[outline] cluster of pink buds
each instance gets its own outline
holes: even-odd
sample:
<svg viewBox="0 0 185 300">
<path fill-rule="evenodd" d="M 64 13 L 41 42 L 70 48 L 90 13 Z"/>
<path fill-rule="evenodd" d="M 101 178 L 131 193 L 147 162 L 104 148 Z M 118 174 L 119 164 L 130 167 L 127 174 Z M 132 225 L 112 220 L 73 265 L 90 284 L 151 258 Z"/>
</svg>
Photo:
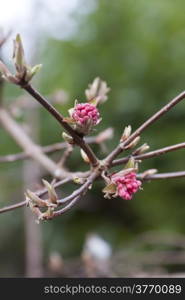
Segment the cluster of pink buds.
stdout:
<svg viewBox="0 0 185 300">
<path fill-rule="evenodd" d="M 93 123 L 93 125 L 96 125 L 98 123 L 100 115 L 97 108 L 93 105 L 88 103 L 80 103 L 75 106 L 74 111 L 72 115 L 73 118 L 76 122 L 82 124 L 80 125 L 84 125 L 88 123 L 89 121 Z"/>
<path fill-rule="evenodd" d="M 135 172 L 131 172 L 129 173 L 121 176 L 119 173 L 112 175 L 112 177 L 111 178 L 113 183 L 116 184 L 117 188 L 117 192 L 120 197 L 126 200 L 131 200 L 133 195 L 133 194 L 137 192 L 141 185 L 141 181 L 137 180 L 136 178 L 136 174 Z"/>
<path fill-rule="evenodd" d="M 84 134 L 88 134 L 91 130 L 93 126 L 97 125 L 100 121 L 100 114 L 97 108 L 94 104 L 88 103 L 77 103 L 74 107 L 70 112 L 71 113 L 71 117 L 75 123 L 75 129 L 79 132 L 80 132 Z"/>
</svg>

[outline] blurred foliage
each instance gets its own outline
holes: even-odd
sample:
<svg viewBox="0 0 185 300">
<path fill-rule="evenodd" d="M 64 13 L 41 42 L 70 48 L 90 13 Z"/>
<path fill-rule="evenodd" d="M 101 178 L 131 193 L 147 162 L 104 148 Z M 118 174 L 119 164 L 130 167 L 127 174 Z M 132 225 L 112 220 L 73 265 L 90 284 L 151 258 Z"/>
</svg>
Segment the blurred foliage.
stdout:
<svg viewBox="0 0 185 300">
<path fill-rule="evenodd" d="M 44 94 L 50 94 L 57 89 L 64 89 L 69 93 L 70 102 L 58 107 L 65 115 L 77 97 L 81 102 L 85 100 L 84 91 L 87 86 L 94 78 L 98 76 L 105 80 L 111 88 L 108 101 L 100 107 L 103 120 L 96 130 L 111 126 L 115 128 L 115 136 L 113 141 L 107 143 L 110 150 L 116 145 L 125 126 L 131 124 L 134 129 L 172 98 L 184 89 L 185 74 L 184 69 L 185 53 L 184 49 L 185 37 L 184 1 L 163 0 L 147 1 L 122 0 L 112 1 L 101 0 L 96 2 L 96 8 L 91 14 L 82 16 L 74 14 L 73 18 L 77 19 L 79 24 L 78 31 L 74 37 L 69 40 L 62 41 L 49 38 L 43 41 L 43 46 L 40 55 L 40 62 L 44 64 L 39 79 L 36 83 Z M 45 260 L 51 251 L 56 250 L 68 257 L 79 255 L 83 242 L 87 233 L 93 231 L 98 233 L 110 242 L 113 247 L 124 246 L 128 239 L 136 237 L 139 233 L 151 230 L 185 233 L 185 204 L 183 203 L 184 179 L 156 181 L 144 184 L 144 190 L 138 193 L 131 202 L 120 199 L 104 200 L 101 191 L 102 183 L 98 182 L 93 190 L 83 199 L 79 205 L 66 215 L 42 225 L 44 234 L 44 250 Z M 147 142 L 154 149 L 184 141 L 184 127 L 185 104 L 181 103 L 143 133 L 141 143 Z M 21 194 L 21 163 L 1 165 L 1 205 L 4 205 L 4 199 L 10 202 L 20 200 Z M 9 253 L 12 241 L 16 246 L 16 253 L 22 254 L 20 236 L 16 238 L 16 232 L 22 228 L 20 212 L 16 211 L 1 217 L 1 234 L 0 257 L 4 257 L 4 252 Z M 183 170 L 184 149 L 142 163 L 140 170 L 148 168 L 157 168 L 159 172 Z M 41 110 L 41 132 L 40 137 L 42 144 L 47 144 L 61 140 L 61 131 L 55 121 L 47 113 Z M 18 151 L 17 147 L 1 129 L 1 155 Z M 73 170 L 83 168 L 78 159 L 79 151 L 75 151 L 69 165 Z M 6 85 L 5 95 L 13 98 L 17 91 L 16 87 L 10 89 L 10 85 Z M 15 239 L 8 242 L 4 231 Z M 11 258 L 13 266 L 12 270 L 17 268 L 14 258 Z M 9 275 L 22 271 L 19 265 L 19 271 L 10 271 Z M 0 270 L 0 275 L 4 274 L 4 270 Z M 66 191 L 71 192 L 70 185 Z"/>
</svg>

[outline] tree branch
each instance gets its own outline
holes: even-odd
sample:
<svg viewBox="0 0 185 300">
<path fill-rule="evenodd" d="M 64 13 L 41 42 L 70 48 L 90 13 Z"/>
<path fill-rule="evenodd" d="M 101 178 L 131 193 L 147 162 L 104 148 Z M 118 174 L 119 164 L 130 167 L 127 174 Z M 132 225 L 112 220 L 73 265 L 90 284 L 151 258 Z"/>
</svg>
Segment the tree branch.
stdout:
<svg viewBox="0 0 185 300">
<path fill-rule="evenodd" d="M 80 195 L 75 198 L 68 204 L 63 208 L 59 210 L 53 212 L 53 214 L 52 218 L 55 217 L 59 216 L 63 214 L 67 211 L 71 209 L 77 202 L 79 199 L 80 201 L 81 196 Z"/>
<path fill-rule="evenodd" d="M 162 173 L 160 173 L 150 175 L 148 175 L 143 178 L 143 174 L 142 173 L 138 174 L 137 173 L 137 178 L 141 180 L 151 180 L 164 179 L 177 178 L 181 177 L 185 177 L 185 171 L 180 171 L 176 172 Z"/>
<path fill-rule="evenodd" d="M 31 139 L 17 122 L 13 120 L 9 114 L 5 109 L 1 108 L 0 111 L 0 122 L 4 128 L 14 139 L 17 143 L 19 145 L 23 148 L 26 153 L 41 165 L 51 174 L 55 177 L 62 178 L 66 177 L 68 174 L 68 172 L 60 168 L 58 168 L 57 164 L 54 162 L 43 153 L 40 147 L 33 143 Z"/>
<path fill-rule="evenodd" d="M 185 148 L 185 142 L 184 142 L 182 143 L 181 143 L 170 146 L 165 147 L 157 150 L 151 151 L 147 153 L 138 155 L 132 155 L 119 159 L 113 161 L 111 165 L 111 167 L 122 164 L 128 162 L 128 161 L 131 156 L 135 158 L 134 159 L 138 160 L 142 160 L 152 158 L 157 156 L 162 155 L 169 152 L 177 150 L 184 148 Z"/>
<path fill-rule="evenodd" d="M 75 198 L 80 195 L 83 195 L 93 182 L 99 175 L 99 172 L 95 171 L 91 173 L 91 174 L 86 181 L 80 188 L 76 190 L 70 195 L 62 199 L 57 201 L 58 204 L 62 204 L 74 199 Z"/>
<path fill-rule="evenodd" d="M 184 91 L 181 93 L 173 99 L 167 104 L 163 107 L 157 112 L 153 115 L 146 121 L 124 142 L 120 144 L 109 154 L 105 160 L 107 165 L 110 165 L 114 159 L 116 157 L 124 150 L 124 146 L 125 147 L 128 145 L 138 136 L 148 127 L 160 118 L 172 108 L 185 98 L 185 91 Z"/>
<path fill-rule="evenodd" d="M 54 217 L 62 214 L 68 210 L 73 206 L 76 204 L 76 203 L 93 182 L 99 175 L 98 173 L 92 173 L 87 180 L 84 185 L 83 185 L 69 196 L 66 197 L 58 201 L 60 203 L 58 204 L 63 204 L 67 202 L 71 201 L 70 203 L 60 210 L 54 212 Z M 161 179 L 165 179 L 176 178 L 185 177 L 185 171 L 179 171 L 177 172 L 161 173 L 149 175 L 144 177 L 142 173 L 137 174 L 137 179 L 139 179 L 145 181 Z M 9 206 L 4 207 L 0 209 L 0 214 L 6 212 L 11 211 L 24 206 L 27 204 L 26 200 Z M 72 178 L 66 178 L 66 179 L 59 181 L 53 185 L 55 186 L 53 187 L 58 187 L 72 180 Z M 39 191 L 35 193 L 40 197 L 47 193 L 47 189 L 43 188 L 45 189 L 43 189 Z"/>
<path fill-rule="evenodd" d="M 4 207 L 0 209 L 0 214 L 6 212 L 11 211 L 24 206 L 28 203 L 27 202 L 25 199 L 24 201 L 22 201 L 18 203 Z M 60 186 L 72 180 L 72 178 L 68 178 L 61 180 L 54 184 L 54 186 L 55 188 Z M 48 192 L 49 191 L 45 188 L 44 188 L 40 190 L 36 192 L 35 192 L 37 196 L 41 197 L 42 196 Z"/>
<path fill-rule="evenodd" d="M 25 200 L 18 203 L 12 205 L 6 206 L 0 209 L 0 214 L 6 212 L 11 211 L 24 206 L 26 205 L 26 201 Z"/>
<path fill-rule="evenodd" d="M 70 195 L 60 200 L 58 200 L 58 204 L 60 205 L 65 203 L 71 201 L 75 204 L 78 199 L 84 194 L 93 182 L 99 175 L 99 171 L 98 170 L 94 170 L 89 176 L 87 179 L 87 180 L 80 188 L 76 190 Z M 0 214 L 6 212 L 11 211 L 24 206 L 27 204 L 27 200 L 20 202 L 0 209 Z M 59 181 L 53 185 L 55 188 L 60 186 L 72 180 L 74 178 L 70 177 L 72 178 L 67 178 L 63 180 Z M 36 195 L 40 197 L 47 193 L 47 189 L 45 188 L 36 192 L 35 191 Z M 55 212 L 56 214 L 56 216 L 62 214 L 64 207 L 61 211 L 60 213 L 60 210 Z M 70 209 L 71 206 L 69 205 L 71 204 L 67 205 Z M 67 210 L 66 206 L 65 208 L 65 210 Z M 74 201 L 72 200 L 77 199 Z"/>
<path fill-rule="evenodd" d="M 72 201 L 63 208 L 59 210 L 53 212 L 53 214 L 52 218 L 55 217 L 59 216 L 66 212 L 66 211 L 70 210 L 70 208 L 76 204 L 78 200 L 80 200 L 82 195 L 84 195 L 84 194 L 92 184 L 97 177 L 99 176 L 99 172 L 95 171 L 94 171 L 89 177 L 85 183 L 78 189 L 75 191 L 69 196 L 57 201 L 60 205 L 70 201 Z"/>
<path fill-rule="evenodd" d="M 66 122 L 64 118 L 48 101 L 39 93 L 29 84 L 25 84 L 27 85 L 19 85 L 24 89 L 34 98 L 52 115 L 54 116 L 54 117 L 67 132 L 71 135 L 74 140 L 75 143 L 81 148 L 82 148 L 88 157 L 93 167 L 96 167 L 98 164 L 98 160 L 96 156 L 92 150 L 85 142 L 83 138 Z"/>
<path fill-rule="evenodd" d="M 85 142 L 88 144 L 99 144 L 107 140 L 112 138 L 112 128 L 107 128 L 107 129 L 99 133 L 98 135 L 94 136 L 87 137 L 85 138 Z M 12 162 L 20 160 L 29 159 L 31 158 L 28 153 L 22 152 L 21 153 L 11 154 L 3 156 L 0 156 L 0 163 L 7 162 Z M 53 153 L 59 151 L 68 147 L 68 143 L 64 142 L 60 142 L 62 143 L 57 143 L 41 147 L 40 145 L 40 149 L 45 153 Z"/>
</svg>

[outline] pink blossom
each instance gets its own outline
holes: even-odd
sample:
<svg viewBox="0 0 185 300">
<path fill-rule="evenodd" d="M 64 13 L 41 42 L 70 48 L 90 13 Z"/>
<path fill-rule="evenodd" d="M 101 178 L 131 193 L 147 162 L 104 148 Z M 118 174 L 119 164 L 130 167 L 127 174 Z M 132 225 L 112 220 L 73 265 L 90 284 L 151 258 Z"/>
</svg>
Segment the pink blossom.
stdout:
<svg viewBox="0 0 185 300">
<path fill-rule="evenodd" d="M 75 106 L 74 109 L 72 116 L 73 118 L 76 122 L 81 124 L 82 125 L 86 125 L 89 120 L 92 121 L 92 124 L 95 125 L 99 122 L 99 119 L 100 115 L 96 106 L 89 103 L 80 103 Z"/>
<path fill-rule="evenodd" d="M 126 200 L 131 200 L 133 195 L 133 194 L 137 192 L 141 185 L 141 181 L 137 180 L 136 178 L 136 174 L 135 172 L 131 172 L 131 173 L 124 175 L 120 175 L 119 173 L 112 175 L 112 182 L 116 184 L 117 185 L 117 189 L 118 195 L 122 198 Z"/>
</svg>

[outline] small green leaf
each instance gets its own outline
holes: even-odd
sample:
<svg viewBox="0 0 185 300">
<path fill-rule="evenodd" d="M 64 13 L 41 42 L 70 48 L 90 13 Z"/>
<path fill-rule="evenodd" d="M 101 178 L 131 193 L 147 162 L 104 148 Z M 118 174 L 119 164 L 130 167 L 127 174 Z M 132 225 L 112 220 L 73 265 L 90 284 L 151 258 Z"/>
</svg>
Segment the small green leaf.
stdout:
<svg viewBox="0 0 185 300">
<path fill-rule="evenodd" d="M 127 140 L 131 133 L 132 129 L 130 125 L 126 126 L 121 137 L 120 142 L 125 142 L 123 141 Z"/>
<path fill-rule="evenodd" d="M 22 73 L 25 69 L 26 65 L 25 64 L 24 51 L 21 38 L 20 34 L 18 34 L 17 33 L 16 38 L 14 41 L 14 45 L 13 58 L 17 72 L 20 73 Z"/>
<path fill-rule="evenodd" d="M 34 193 L 29 190 L 27 190 L 25 194 L 31 202 L 30 204 L 34 206 L 42 207 L 46 207 L 47 205 L 46 201 L 45 201 L 40 198 Z"/>
<path fill-rule="evenodd" d="M 44 184 L 48 191 L 49 201 L 51 201 L 53 203 L 57 203 L 58 196 L 57 195 L 55 191 L 55 189 L 52 184 L 51 184 L 47 181 L 43 179 L 42 180 L 43 184 Z"/>
<path fill-rule="evenodd" d="M 128 169 L 136 167 L 135 166 L 135 161 L 133 157 L 130 157 L 129 161 L 127 163 L 124 168 L 124 169 Z"/>
<path fill-rule="evenodd" d="M 90 103 L 92 105 L 97 106 L 99 101 L 97 100 L 99 99 L 95 98 L 88 101 L 88 103 Z"/>
<path fill-rule="evenodd" d="M 116 192 L 117 188 L 116 184 L 112 183 L 108 184 L 102 191 L 105 193 L 107 193 L 114 194 Z"/>
</svg>

